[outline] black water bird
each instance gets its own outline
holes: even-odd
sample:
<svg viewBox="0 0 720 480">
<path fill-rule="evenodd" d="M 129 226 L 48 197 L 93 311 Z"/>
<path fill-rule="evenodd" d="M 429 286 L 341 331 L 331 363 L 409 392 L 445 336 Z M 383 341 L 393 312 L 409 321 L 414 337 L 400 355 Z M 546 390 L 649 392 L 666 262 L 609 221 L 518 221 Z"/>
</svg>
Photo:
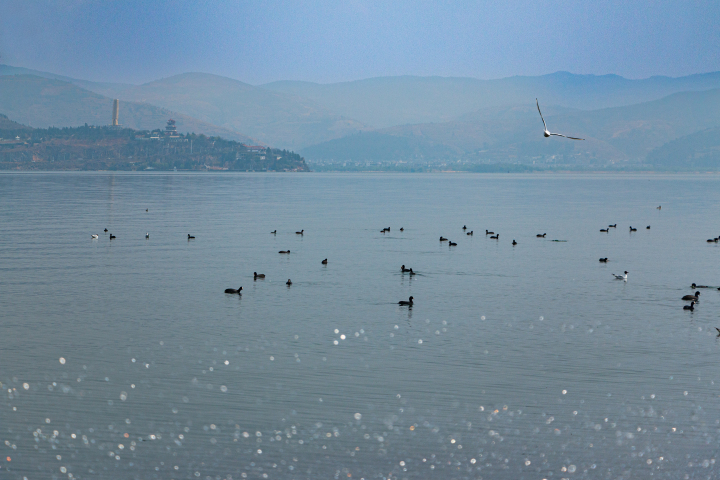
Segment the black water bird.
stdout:
<svg viewBox="0 0 720 480">
<path fill-rule="evenodd" d="M 241 294 L 243 287 L 239 287 L 238 289 L 233 289 L 231 288 L 225 289 L 224 293 L 229 294 Z"/>
<path fill-rule="evenodd" d="M 321 262 L 323 265 L 327 265 L 328 264 L 328 260 L 327 258 L 325 259 Z"/>
<path fill-rule="evenodd" d="M 280 254 L 290 254 L 290 250 L 285 250 L 287 251 L 279 251 Z"/>
<path fill-rule="evenodd" d="M 112 234 L 110 234 L 109 237 L 111 240 L 116 238 L 116 236 Z"/>
<path fill-rule="evenodd" d="M 651 229 L 651 228 L 649 224 L 646 228 L 647 230 Z"/>
<path fill-rule="evenodd" d="M 413 296 L 410 296 L 408 301 L 399 301 L 398 303 L 399 305 L 403 305 L 412 306 L 413 304 Z"/>
<path fill-rule="evenodd" d="M 405 273 L 410 271 L 410 269 L 405 268 L 405 265 L 402 265 L 401 268 L 401 272 Z"/>
<path fill-rule="evenodd" d="M 633 228 L 632 226 L 628 227 L 630 228 L 630 232 L 638 231 L 637 230 L 637 228 Z"/>
<path fill-rule="evenodd" d="M 196 237 L 189 234 L 187 236 L 188 240 L 192 239 L 196 239 L 194 238 Z"/>
<path fill-rule="evenodd" d="M 486 235 L 493 235 L 494 233 L 495 232 L 490 232 L 490 231 L 486 229 Z"/>
<path fill-rule="evenodd" d="M 441 236 L 439 240 L 440 242 L 447 241 L 448 239 Z"/>
<path fill-rule="evenodd" d="M 290 279 L 288 279 L 288 281 L 286 283 L 287 287 L 288 286 L 292 285 L 292 283 Z"/>
<path fill-rule="evenodd" d="M 295 233 L 299 235 L 304 235 L 304 229 L 300 231 L 296 231 Z"/>
<path fill-rule="evenodd" d="M 512 244 L 513 246 L 517 245 L 517 241 L 516 243 L 515 239 L 513 239 Z"/>
<path fill-rule="evenodd" d="M 691 287 L 692 289 L 703 288 L 711 288 L 711 287 L 703 285 L 697 285 L 694 283 L 692 283 Z"/>
<path fill-rule="evenodd" d="M 490 237 L 490 239 L 494 239 L 498 240 L 499 238 L 499 233 L 495 235 Z"/>
<path fill-rule="evenodd" d="M 698 300 L 701 292 L 700 291 L 696 291 L 694 295 L 686 295 L 682 297 L 682 300 L 687 301 L 689 300 L 696 301 Z"/>
<path fill-rule="evenodd" d="M 608 228 L 617 228 L 617 224 L 611 224 L 613 225 L 608 225 Z"/>
<path fill-rule="evenodd" d="M 106 229 L 105 227 L 104 232 L 106 232 L 107 234 L 108 230 L 107 227 Z"/>
<path fill-rule="evenodd" d="M 471 236 L 473 236 L 474 232 L 475 231 L 469 231 L 471 232 L 467 232 L 466 235 Z"/>
<path fill-rule="evenodd" d="M 457 243 L 450 241 L 448 245 L 451 246 L 457 246 Z"/>
<path fill-rule="evenodd" d="M 608 258 L 606 257 L 602 258 L 601 258 L 598 260 L 602 263 L 606 263 L 608 262 Z"/>
<path fill-rule="evenodd" d="M 402 226 L 399 230 L 402 232 L 403 230 L 404 232 L 404 228 Z"/>
<path fill-rule="evenodd" d="M 609 232 L 609 228 L 607 229 L 600 229 L 600 232 L 608 233 Z"/>
<path fill-rule="evenodd" d="M 416 275 L 416 271 L 415 273 L 412 268 L 411 267 L 409 271 L 409 275 L 412 275 L 410 276 Z"/>
<path fill-rule="evenodd" d="M 546 234 L 547 233 L 542 233 L 544 234 L 537 234 L 536 237 L 539 238 L 545 238 Z"/>
<path fill-rule="evenodd" d="M 695 302 L 694 301 L 689 305 L 687 305 L 683 306 L 683 310 L 688 310 L 692 311 L 694 310 L 694 306 Z"/>
<path fill-rule="evenodd" d="M 264 274 L 259 274 L 256 272 L 254 272 L 254 279 L 263 279 L 267 276 Z"/>
<path fill-rule="evenodd" d="M 462 228 L 463 230 L 467 230 L 467 228 L 465 224 Z"/>
<path fill-rule="evenodd" d="M 146 208 L 146 212 L 148 212 L 148 210 L 150 209 Z"/>
<path fill-rule="evenodd" d="M 277 234 L 277 230 L 273 230 L 275 231 L 269 232 L 272 234 Z"/>
</svg>

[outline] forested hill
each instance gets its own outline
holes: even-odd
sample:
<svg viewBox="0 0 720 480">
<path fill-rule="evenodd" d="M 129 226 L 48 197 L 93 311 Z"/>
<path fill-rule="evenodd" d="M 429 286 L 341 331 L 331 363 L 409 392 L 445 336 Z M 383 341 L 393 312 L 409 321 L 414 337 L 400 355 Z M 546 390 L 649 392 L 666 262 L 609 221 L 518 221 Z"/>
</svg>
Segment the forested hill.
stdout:
<svg viewBox="0 0 720 480">
<path fill-rule="evenodd" d="M 62 128 L 35 129 L 13 122 L 3 115 L 0 118 L 0 170 L 174 170 L 289 171 L 310 171 L 304 159 L 296 153 L 262 146 L 250 146 L 218 137 L 190 134 L 168 134 L 162 130 L 147 131 L 89 126 Z"/>
</svg>

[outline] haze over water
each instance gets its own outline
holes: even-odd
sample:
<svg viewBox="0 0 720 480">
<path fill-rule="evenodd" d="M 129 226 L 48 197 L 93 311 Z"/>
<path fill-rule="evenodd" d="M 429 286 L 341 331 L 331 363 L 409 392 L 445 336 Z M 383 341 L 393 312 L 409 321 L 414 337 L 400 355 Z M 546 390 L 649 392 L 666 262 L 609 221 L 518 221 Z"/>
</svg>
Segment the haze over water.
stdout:
<svg viewBox="0 0 720 480">
<path fill-rule="evenodd" d="M 0 416 L 2 478 L 174 478 L 178 479 L 407 478 L 529 478 L 716 478 L 720 411 L 718 316 L 720 291 L 705 288 L 693 313 L 682 310 L 691 282 L 717 287 L 719 245 L 705 240 L 720 235 L 720 180 L 714 176 L 497 175 L 143 174 L 0 174 L 0 379 L 3 391 Z M 416 302 L 411 309 L 396 304 L 412 295 Z M 399 272 L 403 263 L 418 273 L 412 278 Z M 223 294 L 224 289 L 241 287 L 243 296 Z M 627 284 L 611 276 L 629 270 Z M 485 228 L 500 234 L 498 241 L 485 236 Z M 268 277 L 253 282 L 254 270 Z M 459 244 L 450 248 L 441 235 Z M 598 230 L 617 223 L 607 234 Z"/>
</svg>

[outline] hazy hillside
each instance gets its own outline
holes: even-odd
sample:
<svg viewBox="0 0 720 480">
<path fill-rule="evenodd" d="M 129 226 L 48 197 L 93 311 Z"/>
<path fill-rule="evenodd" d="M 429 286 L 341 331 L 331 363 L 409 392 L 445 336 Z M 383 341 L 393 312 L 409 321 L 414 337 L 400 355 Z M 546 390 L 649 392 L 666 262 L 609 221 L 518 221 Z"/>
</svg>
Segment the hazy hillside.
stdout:
<svg viewBox="0 0 720 480">
<path fill-rule="evenodd" d="M 345 136 L 367 127 L 358 122 L 341 116 L 308 99 L 268 90 L 220 76 L 197 73 L 188 73 L 129 88 L 122 87 L 110 92 L 118 98 L 140 102 L 145 102 L 167 108 L 231 130 L 242 131 L 268 144 L 285 148 L 297 148 Z"/>
<path fill-rule="evenodd" d="M 112 108 L 112 99 L 100 95 L 63 81 L 27 75 L 0 75 L 0 111 L 21 123 L 37 128 L 87 125 L 106 125 L 111 122 Z M 163 127 L 169 118 L 175 118 L 179 132 L 195 132 L 250 143 L 254 142 L 253 138 L 166 109 L 147 104 L 120 102 L 120 123 L 126 127 L 141 130 L 150 130 Z"/>
<path fill-rule="evenodd" d="M 443 122 L 482 108 L 531 103 L 537 97 L 545 104 L 588 110 L 629 105 L 661 98 L 672 93 L 720 88 L 720 72 L 676 78 L 656 77 L 640 80 L 631 80 L 615 75 L 577 75 L 565 72 L 558 72 L 549 75 L 530 77 L 519 76 L 493 80 L 481 80 L 469 78 L 420 77 L 408 76 L 375 78 L 342 83 L 324 84 L 290 81 L 274 82 L 261 86 L 276 91 L 306 97 L 337 113 L 379 128 L 412 123 Z"/>
<path fill-rule="evenodd" d="M 30 75 L 69 82 L 104 96 L 109 96 L 113 92 L 121 91 L 122 89 L 131 87 L 134 85 L 117 83 L 99 82 L 95 82 L 58 75 L 53 73 L 34 70 L 21 67 L 16 67 L 0 64 L 0 76 L 7 75 Z"/>
<path fill-rule="evenodd" d="M 672 169 L 680 169 L 689 167 L 695 169 L 706 169 L 716 170 L 720 168 L 720 126 L 691 134 L 674 140 L 650 152 L 647 157 L 648 163 Z"/>
<path fill-rule="evenodd" d="M 379 134 L 411 139 L 415 148 L 394 149 L 395 159 L 407 161 L 436 159 L 434 153 L 444 148 L 449 154 L 447 160 L 461 159 L 466 161 L 487 162 L 556 163 L 587 165 L 598 165 L 622 162 L 643 162 L 651 151 L 676 138 L 710 127 L 720 126 L 720 89 L 706 91 L 678 93 L 658 100 L 629 106 L 604 109 L 587 112 L 552 106 L 543 106 L 544 116 L 551 131 L 584 137 L 586 141 L 574 141 L 558 138 L 545 139 L 542 135 L 542 124 L 534 103 L 513 107 L 486 108 L 462 116 L 451 122 L 399 126 L 378 130 Z M 366 134 L 306 148 L 301 152 L 311 161 L 348 161 L 354 151 L 368 151 L 361 141 L 372 141 L 373 137 Z M 422 149 L 430 145 L 426 154 Z M 394 145 L 404 145 L 400 140 Z"/>
</svg>

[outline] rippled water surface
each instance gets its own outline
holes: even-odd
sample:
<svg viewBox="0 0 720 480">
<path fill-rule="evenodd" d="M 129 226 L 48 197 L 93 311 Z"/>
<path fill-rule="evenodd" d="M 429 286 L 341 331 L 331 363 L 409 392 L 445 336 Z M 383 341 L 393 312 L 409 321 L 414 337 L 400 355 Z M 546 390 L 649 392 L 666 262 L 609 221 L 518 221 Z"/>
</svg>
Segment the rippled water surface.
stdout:
<svg viewBox="0 0 720 480">
<path fill-rule="evenodd" d="M 185 479 L 370 479 L 717 478 L 720 437 L 720 290 L 704 289 L 693 313 L 682 309 L 692 282 L 718 287 L 720 244 L 705 241 L 720 234 L 720 180 L 714 176 L 620 176 L 220 174 L 0 174 L 0 478 Z M 629 271 L 628 282 L 613 280 L 612 273 Z M 396 305 L 411 295 L 416 299 L 412 308 Z M 399 271 L 403 263 L 418 273 L 412 277 Z M 242 296 L 222 293 L 242 285 Z M 500 234 L 498 241 L 485 236 L 486 228 Z M 450 248 L 441 235 L 459 244 Z M 598 229 L 617 223 L 607 234 Z M 253 281 L 255 270 L 267 278 Z"/>
</svg>

